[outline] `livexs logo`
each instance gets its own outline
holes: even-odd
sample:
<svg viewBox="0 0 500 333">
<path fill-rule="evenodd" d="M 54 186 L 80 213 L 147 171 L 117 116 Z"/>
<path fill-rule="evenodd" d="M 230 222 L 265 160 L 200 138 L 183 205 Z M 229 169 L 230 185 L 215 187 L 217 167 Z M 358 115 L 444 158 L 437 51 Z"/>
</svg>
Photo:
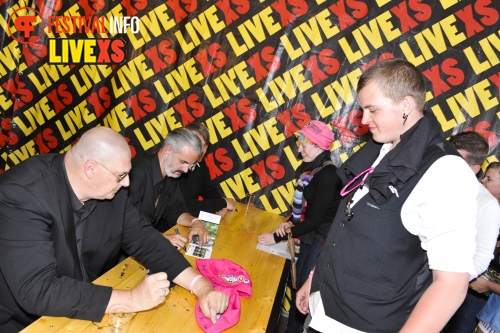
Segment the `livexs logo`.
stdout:
<svg viewBox="0 0 500 333">
<path fill-rule="evenodd" d="M 72 63 L 95 64 L 100 64 L 113 63 L 118 64 L 123 62 L 126 56 L 125 43 L 124 39 L 50 39 L 48 46 L 48 55 L 49 59 L 48 62 L 52 64 L 67 64 Z"/>
</svg>

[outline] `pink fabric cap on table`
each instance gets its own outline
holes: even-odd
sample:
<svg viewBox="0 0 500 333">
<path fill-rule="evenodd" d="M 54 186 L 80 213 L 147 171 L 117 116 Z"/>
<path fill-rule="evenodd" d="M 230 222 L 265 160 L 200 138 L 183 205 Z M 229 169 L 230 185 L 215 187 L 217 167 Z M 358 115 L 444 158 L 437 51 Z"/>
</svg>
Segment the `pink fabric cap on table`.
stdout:
<svg viewBox="0 0 500 333">
<path fill-rule="evenodd" d="M 252 296 L 252 282 L 248 274 L 245 269 L 229 260 L 225 259 L 200 259 L 196 261 L 197 270 L 215 287 L 219 287 L 232 289 L 238 292 L 238 296 L 247 298 Z"/>
</svg>

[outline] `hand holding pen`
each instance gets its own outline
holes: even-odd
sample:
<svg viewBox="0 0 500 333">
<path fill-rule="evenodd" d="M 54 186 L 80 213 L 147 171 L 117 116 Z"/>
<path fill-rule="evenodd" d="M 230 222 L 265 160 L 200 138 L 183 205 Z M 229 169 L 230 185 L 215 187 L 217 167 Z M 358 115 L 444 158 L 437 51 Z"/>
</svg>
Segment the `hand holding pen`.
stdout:
<svg viewBox="0 0 500 333">
<path fill-rule="evenodd" d="M 187 238 L 186 238 L 181 235 L 180 234 L 177 228 L 175 229 L 176 233 L 177 234 L 164 234 L 163 236 L 169 240 L 175 248 L 176 247 L 179 251 L 182 247 L 185 251 L 186 249 L 185 245 L 187 241 Z"/>
<path fill-rule="evenodd" d="M 180 233 L 178 229 L 179 228 L 175 228 L 175 231 L 176 235 L 180 235 Z M 182 247 L 185 252 L 186 250 L 186 248 L 184 244 Z M 185 240 L 184 243 L 185 245 Z"/>
</svg>

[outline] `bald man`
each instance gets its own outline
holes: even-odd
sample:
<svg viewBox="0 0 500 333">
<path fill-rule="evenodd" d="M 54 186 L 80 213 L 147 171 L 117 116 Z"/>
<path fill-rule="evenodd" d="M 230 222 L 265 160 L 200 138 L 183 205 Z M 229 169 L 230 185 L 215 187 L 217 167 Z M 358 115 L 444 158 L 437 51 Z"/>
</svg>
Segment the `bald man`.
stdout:
<svg viewBox="0 0 500 333">
<path fill-rule="evenodd" d="M 123 137 L 109 128 L 97 127 L 85 132 L 79 141 L 65 155 L 47 154 L 33 157 L 12 168 L 0 176 L 0 332 L 17 332 L 42 315 L 59 316 L 89 320 L 100 321 L 110 305 L 120 303 L 129 305 L 136 311 L 148 310 L 165 301 L 171 281 L 185 288 L 190 288 L 199 298 L 203 313 L 215 322 L 216 315 L 225 311 L 228 303 L 227 295 L 214 290 L 206 280 L 197 277 L 197 273 L 182 256 L 129 202 L 126 191 L 119 191 L 121 187 L 128 187 L 131 158 L 129 147 Z M 118 290 L 90 283 L 116 264 L 121 248 L 153 271 L 158 273 L 145 277 L 138 286 L 131 290 Z"/>
</svg>

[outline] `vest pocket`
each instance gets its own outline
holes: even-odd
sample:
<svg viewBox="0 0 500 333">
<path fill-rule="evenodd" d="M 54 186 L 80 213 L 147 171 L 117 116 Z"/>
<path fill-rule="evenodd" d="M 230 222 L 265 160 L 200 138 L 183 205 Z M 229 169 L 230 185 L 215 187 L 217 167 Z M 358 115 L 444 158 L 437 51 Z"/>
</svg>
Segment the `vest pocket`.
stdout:
<svg viewBox="0 0 500 333">
<path fill-rule="evenodd" d="M 394 297 L 395 293 L 395 288 L 390 287 L 376 283 L 370 280 L 357 276 L 353 275 L 348 272 L 344 271 L 342 275 L 342 279 L 340 283 L 341 288 L 346 292 L 362 295 L 374 300 L 380 300 L 385 301 L 390 300 Z"/>
</svg>

